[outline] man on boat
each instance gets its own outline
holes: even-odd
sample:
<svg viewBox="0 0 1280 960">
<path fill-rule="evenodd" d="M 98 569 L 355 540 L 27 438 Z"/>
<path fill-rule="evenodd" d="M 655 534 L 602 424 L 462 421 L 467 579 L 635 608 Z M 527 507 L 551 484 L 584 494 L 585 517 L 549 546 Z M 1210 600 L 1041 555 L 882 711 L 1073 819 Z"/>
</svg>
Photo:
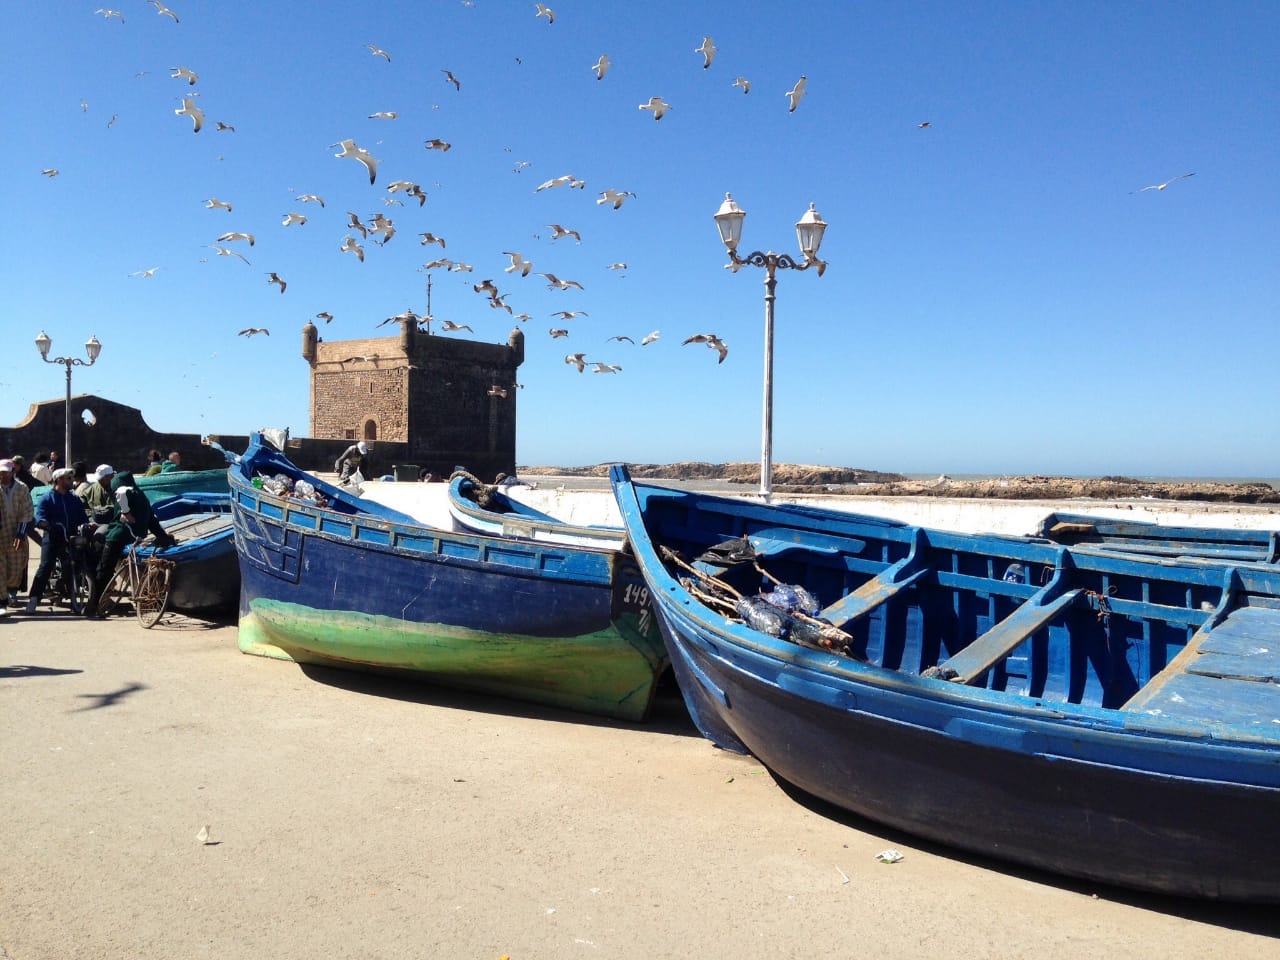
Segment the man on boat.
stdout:
<svg viewBox="0 0 1280 960">
<path fill-rule="evenodd" d="M 34 525 L 43 533 L 41 558 L 31 585 L 26 606 L 27 614 L 35 613 L 52 573 L 55 561 L 66 554 L 71 536 L 90 524 L 82 502 L 72 491 L 74 472 L 71 468 L 61 468 L 53 473 L 53 486 L 41 498 L 35 509 Z"/>
<path fill-rule="evenodd" d="M 354 473 L 358 471 L 365 477 L 369 476 L 368 444 L 364 441 L 360 441 L 346 448 L 335 462 L 334 471 L 339 474 L 339 484 L 346 484 Z"/>
</svg>

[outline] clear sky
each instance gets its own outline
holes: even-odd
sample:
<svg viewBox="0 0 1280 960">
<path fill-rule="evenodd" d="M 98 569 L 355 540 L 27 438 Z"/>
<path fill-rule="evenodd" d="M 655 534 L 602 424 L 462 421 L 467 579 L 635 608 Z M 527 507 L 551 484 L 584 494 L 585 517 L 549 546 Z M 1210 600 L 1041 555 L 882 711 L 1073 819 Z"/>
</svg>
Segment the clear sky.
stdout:
<svg viewBox="0 0 1280 960">
<path fill-rule="evenodd" d="M 728 190 L 747 212 L 742 249 L 796 253 L 794 223 L 812 201 L 827 222 L 826 273 L 779 271 L 776 308 L 774 460 L 915 472 L 1279 476 L 1280 264 L 1280 3 L 813 2 L 786 5 L 733 2 L 552 0 L 553 24 L 525 0 L 282 1 L 172 0 L 177 23 L 142 0 L 108 0 L 124 20 L 95 13 L 101 0 L 8 3 L 0 61 L 5 226 L 0 271 L 0 424 L 17 425 L 33 402 L 63 396 L 63 368 L 40 362 L 33 338 L 47 330 L 56 356 L 80 356 L 91 334 L 104 344 L 96 366 L 74 370 L 73 389 L 139 407 L 156 430 L 235 434 L 270 425 L 309 435 L 309 379 L 300 330 L 314 314 L 326 341 L 392 333 L 377 323 L 408 308 L 425 313 L 425 263 L 441 256 L 473 265 L 473 272 L 433 270 L 434 333 L 446 319 L 473 327 L 475 339 L 503 343 L 517 321 L 471 288 L 489 277 L 528 320 L 517 402 L 519 464 L 755 460 L 760 454 L 764 270 L 729 271 L 712 217 Z M 350 213 L 389 216 L 398 232 L 384 247 L 364 240 L 365 262 L 341 251 Z M 550 290 L 541 276 L 505 273 L 510 250 L 584 289 Z M 376 181 L 330 145 L 349 137 L 380 161 Z M 420 183 L 426 204 L 384 205 L 394 180 Z M 577 351 L 623 371 L 579 374 L 563 357 Z M 257 243 L 225 243 L 250 263 L 210 248 L 224 232 L 253 232 Z M 715 332 L 730 346 L 725 362 L 686 337 Z M 619 210 L 595 202 L 606 188 L 634 192 Z M 194 92 L 205 128 L 173 112 Z M 671 105 L 661 121 L 637 107 L 656 95 Z M 786 94 L 804 74 L 808 93 L 791 113 Z M 568 173 L 586 188 L 534 188 Z M 696 50 L 707 35 L 719 50 L 709 68 Z M 170 76 L 179 65 L 199 74 L 194 86 Z M 591 68 L 604 53 L 613 65 L 600 81 Z M 447 248 L 419 244 L 423 231 L 446 238 Z M 552 240 L 554 222 L 582 235 Z M 554 310 L 587 311 L 563 323 Z"/>
</svg>

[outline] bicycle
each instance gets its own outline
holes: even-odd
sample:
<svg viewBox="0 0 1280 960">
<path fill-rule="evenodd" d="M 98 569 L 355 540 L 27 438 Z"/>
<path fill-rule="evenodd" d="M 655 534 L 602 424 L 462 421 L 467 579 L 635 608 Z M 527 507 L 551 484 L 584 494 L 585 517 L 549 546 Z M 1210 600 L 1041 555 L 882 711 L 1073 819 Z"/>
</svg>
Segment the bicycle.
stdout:
<svg viewBox="0 0 1280 960">
<path fill-rule="evenodd" d="M 149 541 L 150 536 L 136 539 L 119 560 L 112 576 L 99 601 L 98 612 L 100 616 L 106 616 L 122 603 L 127 595 L 131 600 L 136 616 L 143 627 L 149 629 L 159 622 L 167 607 L 174 561 L 153 554 L 143 559 L 139 557 L 137 548 Z"/>
<path fill-rule="evenodd" d="M 45 597 L 51 606 L 65 601 L 73 614 L 80 615 L 86 610 L 92 590 L 93 563 L 88 551 L 88 538 L 78 531 L 65 539 L 63 549 L 56 558 L 45 592 Z"/>
</svg>

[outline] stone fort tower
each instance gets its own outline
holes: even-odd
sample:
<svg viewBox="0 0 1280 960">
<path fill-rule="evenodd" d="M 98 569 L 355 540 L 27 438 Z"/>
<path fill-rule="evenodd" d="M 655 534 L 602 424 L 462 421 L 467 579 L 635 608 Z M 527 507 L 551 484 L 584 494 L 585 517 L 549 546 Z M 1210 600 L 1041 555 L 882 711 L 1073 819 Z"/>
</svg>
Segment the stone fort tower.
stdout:
<svg viewBox="0 0 1280 960">
<path fill-rule="evenodd" d="M 407 445 L 401 462 L 419 465 L 444 478 L 457 466 L 463 466 L 485 481 L 500 472 L 514 473 L 518 369 L 524 358 L 524 335 L 513 329 L 505 345 L 439 337 L 419 329 L 415 321 L 400 321 L 400 336 L 327 342 L 320 338 L 315 324 L 308 322 L 303 328 L 302 355 L 311 367 L 310 416 L 312 438 L 394 442 Z M 392 466 L 379 460 L 379 472 Z"/>
</svg>

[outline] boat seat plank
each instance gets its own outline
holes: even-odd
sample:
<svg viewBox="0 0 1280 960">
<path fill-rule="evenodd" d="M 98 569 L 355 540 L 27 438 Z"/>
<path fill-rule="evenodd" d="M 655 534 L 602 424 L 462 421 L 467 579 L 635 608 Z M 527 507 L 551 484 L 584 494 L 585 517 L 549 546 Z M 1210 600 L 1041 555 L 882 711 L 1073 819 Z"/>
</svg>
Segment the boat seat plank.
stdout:
<svg viewBox="0 0 1280 960">
<path fill-rule="evenodd" d="M 1246 732 L 1271 742 L 1280 742 L 1280 685 L 1243 679 L 1211 677 L 1192 673 L 1180 673 L 1163 683 L 1155 695 L 1147 698 L 1136 711 L 1130 702 L 1124 710 L 1176 721 L 1228 726 L 1233 728 L 1232 736 L 1237 737 Z"/>
<path fill-rule="evenodd" d="M 872 578 L 839 600 L 820 611 L 819 616 L 844 629 L 913 585 L 930 571 L 926 568 L 917 570 L 894 582 L 887 573 Z"/>
<path fill-rule="evenodd" d="M 1252 643 L 1267 646 L 1280 646 L 1280 610 L 1263 607 L 1242 607 L 1237 609 L 1212 631 L 1203 648 L 1207 652 L 1228 652 L 1240 644 Z"/>
<path fill-rule="evenodd" d="M 1043 628 L 1084 595 L 1084 589 L 1074 588 L 1040 604 L 1033 598 L 1020 606 L 1015 611 L 954 655 L 939 665 L 939 669 L 955 671 L 955 682 L 972 684 L 1023 641 Z"/>
</svg>

